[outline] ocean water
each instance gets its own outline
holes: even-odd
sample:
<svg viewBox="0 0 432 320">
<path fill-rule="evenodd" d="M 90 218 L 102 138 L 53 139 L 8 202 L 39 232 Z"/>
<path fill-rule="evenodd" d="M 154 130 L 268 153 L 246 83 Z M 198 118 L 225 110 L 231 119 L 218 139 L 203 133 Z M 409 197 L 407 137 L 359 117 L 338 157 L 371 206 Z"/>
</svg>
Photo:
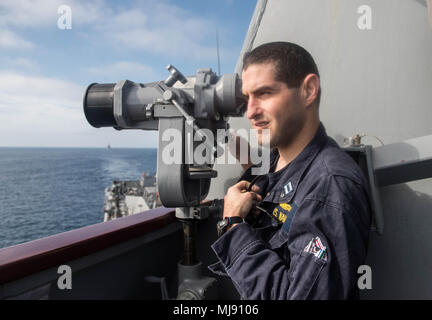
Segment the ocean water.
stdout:
<svg viewBox="0 0 432 320">
<path fill-rule="evenodd" d="M 156 173 L 157 149 L 102 149 L 80 148 L 0 148 L 0 248 L 17 244 L 101 222 L 103 218 L 104 189 L 112 184 L 112 180 L 139 180 L 144 171 L 152 175 Z"/>
</svg>

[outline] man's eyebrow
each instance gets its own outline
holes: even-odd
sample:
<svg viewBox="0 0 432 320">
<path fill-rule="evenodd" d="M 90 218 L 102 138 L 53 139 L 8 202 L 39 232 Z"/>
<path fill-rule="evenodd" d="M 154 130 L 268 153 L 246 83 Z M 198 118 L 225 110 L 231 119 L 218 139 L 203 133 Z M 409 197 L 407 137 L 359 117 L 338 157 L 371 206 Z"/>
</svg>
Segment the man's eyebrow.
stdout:
<svg viewBox="0 0 432 320">
<path fill-rule="evenodd" d="M 271 85 L 264 85 L 259 87 L 258 87 L 252 90 L 251 93 L 256 93 L 262 91 L 274 91 L 278 89 L 273 86 L 275 85 L 269 86 Z"/>
<path fill-rule="evenodd" d="M 263 91 L 274 91 L 276 88 L 273 86 L 264 85 L 264 86 L 259 87 L 254 89 L 252 92 Z"/>
</svg>

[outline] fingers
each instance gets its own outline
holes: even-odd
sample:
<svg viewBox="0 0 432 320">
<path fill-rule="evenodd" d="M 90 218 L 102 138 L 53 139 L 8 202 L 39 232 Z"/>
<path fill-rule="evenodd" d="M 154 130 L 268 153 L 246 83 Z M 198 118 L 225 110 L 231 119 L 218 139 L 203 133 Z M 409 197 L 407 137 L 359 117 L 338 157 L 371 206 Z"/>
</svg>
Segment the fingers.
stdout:
<svg viewBox="0 0 432 320">
<path fill-rule="evenodd" d="M 262 196 L 254 192 L 250 192 L 253 196 L 255 201 L 259 202 L 262 201 Z"/>
<path fill-rule="evenodd" d="M 237 184 L 232 187 L 234 187 L 243 192 L 248 191 L 249 187 L 251 183 L 247 181 L 243 180 L 237 183 Z M 250 191 L 257 192 L 261 189 L 256 185 L 253 185 Z"/>
<path fill-rule="evenodd" d="M 251 191 L 252 192 L 248 192 L 244 195 L 246 196 L 251 200 L 249 201 L 253 201 L 254 203 L 262 201 L 262 199 L 261 195 L 260 195 L 256 193 Z"/>
<path fill-rule="evenodd" d="M 251 189 L 251 191 L 256 192 L 257 192 L 261 189 L 256 185 L 253 185 Z"/>
<path fill-rule="evenodd" d="M 246 191 L 248 188 L 250 184 L 250 182 L 243 180 L 239 182 L 232 187 L 235 188 L 241 191 Z"/>
<path fill-rule="evenodd" d="M 249 192 L 248 189 L 249 185 L 250 187 L 250 183 L 246 181 L 241 181 L 233 186 L 229 188 L 227 193 L 224 198 L 224 216 L 239 216 L 246 217 L 247 215 L 253 208 L 257 203 L 262 201 L 262 196 L 256 192 L 260 188 L 254 185 Z"/>
<path fill-rule="evenodd" d="M 261 195 L 257 193 L 260 189 L 258 186 L 254 185 L 252 186 L 251 191 L 248 191 L 249 185 L 250 187 L 250 182 L 243 180 L 242 180 L 235 185 L 230 188 L 229 187 L 228 193 L 232 195 L 230 196 L 235 196 L 236 193 L 239 197 L 238 193 L 239 191 L 242 195 L 243 194 L 252 201 L 258 202 L 262 201 L 262 197 Z"/>
</svg>

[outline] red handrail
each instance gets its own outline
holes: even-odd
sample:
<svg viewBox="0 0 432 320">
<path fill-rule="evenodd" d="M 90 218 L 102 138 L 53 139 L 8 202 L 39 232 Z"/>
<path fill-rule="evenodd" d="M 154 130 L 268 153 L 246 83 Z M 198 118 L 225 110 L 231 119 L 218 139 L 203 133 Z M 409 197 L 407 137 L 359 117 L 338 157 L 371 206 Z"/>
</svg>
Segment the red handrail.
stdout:
<svg viewBox="0 0 432 320">
<path fill-rule="evenodd" d="M 6 283 L 63 263 L 101 250 L 111 246 L 143 235 L 161 228 L 175 221 L 175 210 L 171 208 L 160 207 L 154 209 L 126 217 L 92 225 L 20 244 L 0 249 L 0 284 Z"/>
</svg>

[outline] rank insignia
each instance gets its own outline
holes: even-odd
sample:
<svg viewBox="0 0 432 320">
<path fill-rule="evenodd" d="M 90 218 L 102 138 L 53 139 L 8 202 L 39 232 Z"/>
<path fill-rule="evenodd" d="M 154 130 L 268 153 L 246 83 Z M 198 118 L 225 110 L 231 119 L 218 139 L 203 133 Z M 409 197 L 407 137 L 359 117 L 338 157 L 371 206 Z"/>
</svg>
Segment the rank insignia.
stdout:
<svg viewBox="0 0 432 320">
<path fill-rule="evenodd" d="M 293 187 L 291 181 L 289 181 L 284 187 L 284 192 L 285 194 L 289 194 L 292 190 L 293 192 Z"/>
</svg>

